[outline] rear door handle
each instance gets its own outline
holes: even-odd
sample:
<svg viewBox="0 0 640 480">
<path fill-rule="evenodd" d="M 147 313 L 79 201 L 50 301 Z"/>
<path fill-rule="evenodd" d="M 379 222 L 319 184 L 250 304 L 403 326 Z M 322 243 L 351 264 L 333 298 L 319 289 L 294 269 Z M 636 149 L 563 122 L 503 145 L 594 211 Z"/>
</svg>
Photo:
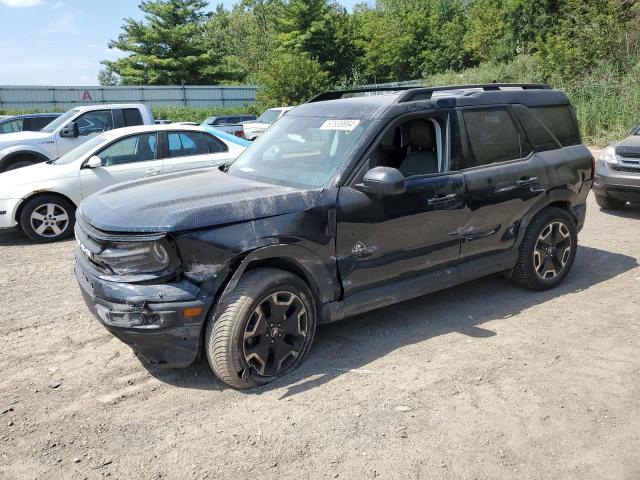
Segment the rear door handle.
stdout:
<svg viewBox="0 0 640 480">
<path fill-rule="evenodd" d="M 146 170 L 146 174 L 147 176 L 151 176 L 156 175 L 160 173 L 160 169 L 158 168 L 149 168 L 147 169 Z"/>
<path fill-rule="evenodd" d="M 539 179 L 536 177 L 532 177 L 530 178 L 522 178 L 518 180 L 515 181 L 515 186 L 518 187 L 529 186 L 535 184 L 539 182 Z"/>
<path fill-rule="evenodd" d="M 442 204 L 451 202 L 457 198 L 457 194 L 449 194 L 447 195 L 428 198 L 427 202 L 429 206 Z"/>
</svg>

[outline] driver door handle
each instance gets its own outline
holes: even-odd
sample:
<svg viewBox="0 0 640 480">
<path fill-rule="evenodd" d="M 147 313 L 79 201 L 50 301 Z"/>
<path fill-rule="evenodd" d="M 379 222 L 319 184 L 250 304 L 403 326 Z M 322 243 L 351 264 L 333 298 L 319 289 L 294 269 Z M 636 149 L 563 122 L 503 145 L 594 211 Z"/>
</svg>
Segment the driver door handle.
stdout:
<svg viewBox="0 0 640 480">
<path fill-rule="evenodd" d="M 457 194 L 448 194 L 448 195 L 432 197 L 428 198 L 427 202 L 429 206 L 442 204 L 451 202 L 457 198 Z"/>
</svg>

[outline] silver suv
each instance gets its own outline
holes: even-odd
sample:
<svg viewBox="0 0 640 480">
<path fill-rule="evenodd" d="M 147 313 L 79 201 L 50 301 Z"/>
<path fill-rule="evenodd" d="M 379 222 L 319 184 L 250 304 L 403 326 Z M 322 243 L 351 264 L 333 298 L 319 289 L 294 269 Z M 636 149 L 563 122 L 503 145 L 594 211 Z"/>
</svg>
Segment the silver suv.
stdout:
<svg viewBox="0 0 640 480">
<path fill-rule="evenodd" d="M 593 187 L 597 202 L 603 209 L 616 209 L 623 208 L 627 202 L 640 202 L 640 125 L 636 125 L 627 138 L 608 147 L 604 150 L 596 163 L 596 169 Z"/>
</svg>

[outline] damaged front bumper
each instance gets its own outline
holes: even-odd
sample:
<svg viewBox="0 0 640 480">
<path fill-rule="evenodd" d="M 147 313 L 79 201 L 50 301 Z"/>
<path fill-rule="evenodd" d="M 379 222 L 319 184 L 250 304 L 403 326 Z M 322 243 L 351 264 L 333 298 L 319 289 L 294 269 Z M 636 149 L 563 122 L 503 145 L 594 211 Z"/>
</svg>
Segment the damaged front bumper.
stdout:
<svg viewBox="0 0 640 480">
<path fill-rule="evenodd" d="M 87 306 L 104 327 L 133 349 L 136 354 L 149 363 L 165 367 L 185 367 L 193 363 L 199 355 L 202 331 L 209 310 L 213 302 L 213 297 L 203 296 L 199 287 L 185 280 L 171 283 L 156 285 L 119 283 L 105 280 L 98 277 L 93 267 L 81 252 L 76 252 L 75 274 Z"/>
</svg>

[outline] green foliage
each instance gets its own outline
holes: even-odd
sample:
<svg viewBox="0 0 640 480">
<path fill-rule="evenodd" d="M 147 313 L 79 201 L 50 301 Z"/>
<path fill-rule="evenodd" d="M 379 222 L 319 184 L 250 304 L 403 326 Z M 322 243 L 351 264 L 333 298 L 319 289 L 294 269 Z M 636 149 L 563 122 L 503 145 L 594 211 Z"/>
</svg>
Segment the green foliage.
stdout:
<svg viewBox="0 0 640 480">
<path fill-rule="evenodd" d="M 119 75 L 123 85 L 145 84 L 150 85 L 206 84 L 225 79 L 223 73 L 217 67 L 221 60 L 217 52 L 204 49 L 204 22 L 206 15 L 203 10 L 209 3 L 205 0 L 143 0 L 140 4 L 140 8 L 145 14 L 145 21 L 137 21 L 127 18 L 117 39 L 111 41 L 108 46 L 129 53 L 126 57 L 113 61 L 101 62 L 109 69 Z"/>
<path fill-rule="evenodd" d="M 310 97 L 329 88 L 329 74 L 323 70 L 319 62 L 313 59 L 305 52 L 295 53 L 281 53 L 274 57 L 272 61 L 267 64 L 265 69 L 258 78 L 260 86 L 258 93 L 258 100 L 261 105 L 266 106 L 277 105 L 281 106 L 294 105 L 304 102 Z"/>
</svg>

